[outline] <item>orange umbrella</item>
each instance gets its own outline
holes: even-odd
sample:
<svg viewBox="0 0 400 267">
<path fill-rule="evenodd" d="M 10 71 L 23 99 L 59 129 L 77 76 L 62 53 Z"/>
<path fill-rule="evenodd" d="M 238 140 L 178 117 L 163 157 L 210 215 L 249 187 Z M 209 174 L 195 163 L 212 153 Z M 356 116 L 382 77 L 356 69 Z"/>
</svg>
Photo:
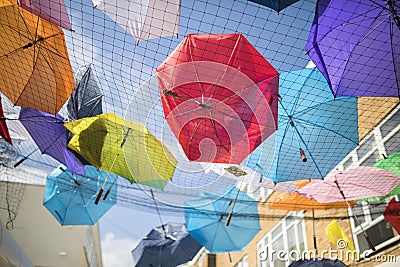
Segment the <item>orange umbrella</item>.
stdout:
<svg viewBox="0 0 400 267">
<path fill-rule="evenodd" d="M 39 110 L 54 114 L 59 111 L 71 94 L 75 86 L 73 74 L 69 59 L 63 32 L 59 27 L 47 21 L 42 19 L 18 6 L 13 1 L 5 0 L 0 0 L 0 90 L 16 105 Z"/>
<path fill-rule="evenodd" d="M 268 200 L 270 210 L 271 209 L 276 209 L 293 211 L 302 210 L 322 210 L 334 208 L 348 208 L 346 201 L 340 202 L 320 203 L 313 199 L 303 196 L 296 192 L 290 194 L 276 191 L 271 196 Z M 297 188 L 300 188 L 309 183 L 311 181 L 295 181 Z M 354 201 L 349 205 L 354 205 L 355 203 Z"/>
</svg>

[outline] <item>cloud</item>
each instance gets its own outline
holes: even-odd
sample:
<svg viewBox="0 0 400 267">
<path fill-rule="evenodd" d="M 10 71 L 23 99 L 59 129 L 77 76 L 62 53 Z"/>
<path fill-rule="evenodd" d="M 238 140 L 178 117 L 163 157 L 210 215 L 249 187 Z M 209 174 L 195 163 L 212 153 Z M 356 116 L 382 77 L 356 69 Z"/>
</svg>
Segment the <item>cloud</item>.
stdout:
<svg viewBox="0 0 400 267">
<path fill-rule="evenodd" d="M 103 267 L 118 267 L 133 266 L 133 262 L 131 254 L 131 250 L 138 244 L 139 240 L 134 240 L 126 238 L 116 238 L 113 233 L 107 233 L 104 239 L 101 241 L 102 251 Z"/>
</svg>

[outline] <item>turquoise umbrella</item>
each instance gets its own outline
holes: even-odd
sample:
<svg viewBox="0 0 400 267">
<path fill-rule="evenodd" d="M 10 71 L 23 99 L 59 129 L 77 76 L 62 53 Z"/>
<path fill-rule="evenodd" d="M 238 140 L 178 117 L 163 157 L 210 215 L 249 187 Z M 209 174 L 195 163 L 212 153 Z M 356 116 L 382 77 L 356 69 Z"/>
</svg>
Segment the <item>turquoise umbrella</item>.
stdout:
<svg viewBox="0 0 400 267">
<path fill-rule="evenodd" d="M 358 145 L 358 106 L 356 97 L 343 97 L 334 99 L 326 80 L 317 68 L 308 68 L 280 74 L 279 87 L 280 97 L 278 111 L 278 130 L 249 155 L 244 164 L 275 182 L 280 182 L 307 179 L 322 179 L 346 156 Z"/>
<path fill-rule="evenodd" d="M 236 187 L 232 187 L 227 193 L 221 192 L 217 194 L 204 193 L 199 199 L 190 200 L 185 202 L 184 212 L 186 228 L 190 235 L 208 250 L 212 253 L 239 251 L 243 250 L 246 246 L 260 230 L 257 201 L 252 198 Z"/>
<path fill-rule="evenodd" d="M 101 187 L 108 173 L 100 171 L 90 165 L 85 165 L 85 174 L 73 174 L 62 165 L 52 171 L 47 177 L 44 196 L 43 204 L 61 225 L 92 225 L 98 221 L 116 202 L 117 188 L 116 186 L 111 187 L 110 191 L 106 200 L 100 202 L 98 205 L 94 204 L 97 193 Z M 108 184 L 117 179 L 117 175 L 111 174 L 114 177 L 110 177 Z"/>
</svg>

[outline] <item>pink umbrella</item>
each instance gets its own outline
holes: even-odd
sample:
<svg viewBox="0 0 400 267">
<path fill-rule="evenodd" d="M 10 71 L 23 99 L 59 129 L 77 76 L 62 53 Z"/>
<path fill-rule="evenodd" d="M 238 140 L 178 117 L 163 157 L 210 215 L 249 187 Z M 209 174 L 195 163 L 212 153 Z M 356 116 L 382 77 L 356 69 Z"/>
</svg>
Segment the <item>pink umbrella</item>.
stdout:
<svg viewBox="0 0 400 267">
<path fill-rule="evenodd" d="M 400 182 L 400 177 L 392 173 L 382 169 L 366 166 L 361 166 L 356 168 L 345 171 L 339 171 L 327 176 L 324 180 L 316 180 L 306 185 L 298 190 L 299 193 L 310 198 L 312 198 L 321 203 L 336 202 L 346 200 L 356 200 L 364 198 L 388 195 Z"/>
<path fill-rule="evenodd" d="M 328 176 L 323 180 L 316 180 L 306 185 L 297 191 L 302 195 L 312 198 L 321 203 L 325 203 L 341 201 L 345 200 L 350 208 L 349 200 L 354 200 L 371 197 L 381 196 L 389 194 L 400 182 L 400 177 L 392 173 L 382 169 L 366 166 L 361 166 L 356 168 L 345 171 L 340 171 Z M 356 216 L 354 217 L 358 222 L 371 249 L 375 251 L 374 245 L 365 232 Z"/>
<path fill-rule="evenodd" d="M 56 25 L 64 28 L 68 30 L 72 30 L 68 14 L 63 0 L 54 0 L 50 1 L 40 0 L 19 0 L 19 4 L 25 9 L 34 14 Z"/>
</svg>

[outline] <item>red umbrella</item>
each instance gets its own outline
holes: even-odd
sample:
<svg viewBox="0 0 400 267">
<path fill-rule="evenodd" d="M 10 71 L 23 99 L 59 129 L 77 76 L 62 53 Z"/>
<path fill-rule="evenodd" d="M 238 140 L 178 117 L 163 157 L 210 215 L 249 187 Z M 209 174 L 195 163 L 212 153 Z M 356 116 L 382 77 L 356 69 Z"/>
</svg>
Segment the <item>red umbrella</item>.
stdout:
<svg viewBox="0 0 400 267">
<path fill-rule="evenodd" d="M 241 162 L 259 145 L 276 130 L 279 74 L 267 60 L 256 50 L 242 34 L 189 34 L 156 70 L 165 118 L 179 141 L 188 159 L 192 161 L 205 162 L 228 163 L 237 164 Z"/>
<path fill-rule="evenodd" d="M 384 212 L 384 216 L 385 220 L 389 222 L 392 227 L 399 233 L 400 233 L 400 202 L 398 202 L 394 199 L 396 198 L 392 198 L 386 208 Z"/>
<path fill-rule="evenodd" d="M 2 107 L 1 98 L 0 96 L 0 133 L 1 137 L 3 137 L 8 143 L 12 144 L 12 142 L 8 129 L 5 119 Z"/>
</svg>

